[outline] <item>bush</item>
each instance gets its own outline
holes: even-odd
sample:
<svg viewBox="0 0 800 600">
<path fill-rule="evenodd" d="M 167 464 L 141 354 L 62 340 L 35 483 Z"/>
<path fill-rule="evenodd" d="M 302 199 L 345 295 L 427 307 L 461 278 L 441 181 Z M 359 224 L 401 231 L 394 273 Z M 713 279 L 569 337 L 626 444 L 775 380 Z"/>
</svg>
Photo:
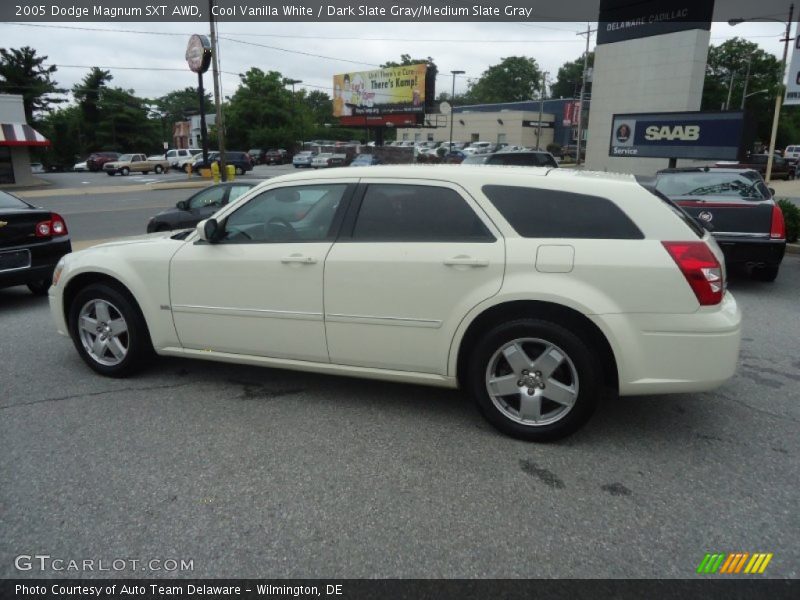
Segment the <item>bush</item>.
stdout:
<svg viewBox="0 0 800 600">
<path fill-rule="evenodd" d="M 786 240 L 790 243 L 796 243 L 798 240 L 798 235 L 800 232 L 800 208 L 787 199 L 782 198 L 777 201 L 778 205 L 782 210 L 786 227 Z"/>
</svg>

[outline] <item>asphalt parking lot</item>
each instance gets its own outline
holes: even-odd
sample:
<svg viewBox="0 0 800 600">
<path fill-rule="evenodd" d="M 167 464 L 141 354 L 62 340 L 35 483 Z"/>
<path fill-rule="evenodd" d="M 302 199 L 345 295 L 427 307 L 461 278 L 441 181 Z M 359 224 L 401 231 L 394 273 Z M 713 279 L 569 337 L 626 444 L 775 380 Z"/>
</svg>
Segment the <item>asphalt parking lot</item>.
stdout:
<svg viewBox="0 0 800 600">
<path fill-rule="evenodd" d="M 774 285 L 735 278 L 730 285 L 745 313 L 740 369 L 721 389 L 703 394 L 615 399 L 605 403 L 585 429 L 558 444 L 534 445 L 512 440 L 492 430 L 459 392 L 275 370 L 165 358 L 133 380 L 99 378 L 83 364 L 67 339 L 55 334 L 46 300 L 29 295 L 23 287 L 0 291 L 2 395 L 0 402 L 0 577 L 106 577 L 109 573 L 16 571 L 13 558 L 21 554 L 44 554 L 68 560 L 163 559 L 193 560 L 192 572 L 126 571 L 118 575 L 222 577 L 691 577 L 706 552 L 774 552 L 766 577 L 800 576 L 800 520 L 797 516 L 800 403 L 799 319 L 800 256 L 790 255 Z"/>
</svg>

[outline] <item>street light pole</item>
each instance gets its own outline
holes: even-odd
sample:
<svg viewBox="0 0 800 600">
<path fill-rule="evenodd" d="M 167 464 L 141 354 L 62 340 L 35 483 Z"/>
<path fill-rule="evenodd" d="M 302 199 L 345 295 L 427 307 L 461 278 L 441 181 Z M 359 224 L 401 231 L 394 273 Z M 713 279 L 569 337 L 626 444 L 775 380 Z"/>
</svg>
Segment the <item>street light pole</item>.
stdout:
<svg viewBox="0 0 800 600">
<path fill-rule="evenodd" d="M 451 99 L 450 124 L 450 134 L 449 139 L 448 152 L 453 152 L 452 142 L 453 144 L 453 134 L 454 116 L 454 112 L 452 106 L 454 101 L 455 85 L 455 81 L 456 75 L 463 74 L 465 73 L 465 71 L 459 70 L 451 70 L 452 77 L 452 86 Z"/>
<path fill-rule="evenodd" d="M 733 85 L 735 78 L 735 71 L 731 71 L 729 85 L 727 100 L 725 104 L 725 111 L 729 110 L 730 106 L 732 93 Z"/>
<path fill-rule="evenodd" d="M 760 20 L 773 21 L 784 23 L 786 27 L 784 40 L 784 46 L 781 64 L 781 77 L 776 95 L 772 126 L 771 131 L 765 179 L 766 184 L 771 181 L 777 132 L 783 95 L 782 91 L 783 87 L 783 79 L 785 75 L 789 42 L 792 41 L 791 34 L 791 26 L 793 17 L 794 3 L 790 5 L 788 20 L 784 22 L 778 19 L 768 18 L 736 19 L 732 19 L 728 21 L 729 25 L 734 26 L 746 21 Z"/>
<path fill-rule="evenodd" d="M 579 102 L 578 117 L 576 148 L 576 166 L 581 165 L 581 150 L 583 131 L 583 116 L 584 100 L 587 77 L 588 62 L 591 33 L 597 30 L 592 30 L 590 24 L 587 24 L 587 28 L 585 32 L 580 32 L 576 35 L 586 35 L 586 47 L 584 55 L 584 62 L 583 69 Z"/>
<path fill-rule="evenodd" d="M 745 103 L 745 99 L 748 97 L 747 92 L 751 70 L 753 56 L 750 55 L 747 62 L 747 68 L 742 95 L 741 108 L 743 111 Z"/>
<path fill-rule="evenodd" d="M 295 84 L 299 84 L 302 83 L 302 80 L 294 79 L 285 79 L 284 82 L 287 85 L 292 85 L 292 99 L 291 106 L 292 118 L 296 118 L 295 101 L 296 103 L 295 88 Z M 300 149 L 303 150 L 303 144 L 301 139 L 301 144 Z"/>
<path fill-rule="evenodd" d="M 209 14 L 210 36 L 212 56 L 212 66 L 213 82 L 216 110 L 216 123 L 217 129 L 220 173 L 221 181 L 227 181 L 227 175 L 225 151 L 225 138 L 224 115 L 222 110 L 219 74 L 218 49 L 218 42 L 216 32 L 216 23 L 213 14 L 213 8 L 216 0 L 209 0 Z"/>
</svg>

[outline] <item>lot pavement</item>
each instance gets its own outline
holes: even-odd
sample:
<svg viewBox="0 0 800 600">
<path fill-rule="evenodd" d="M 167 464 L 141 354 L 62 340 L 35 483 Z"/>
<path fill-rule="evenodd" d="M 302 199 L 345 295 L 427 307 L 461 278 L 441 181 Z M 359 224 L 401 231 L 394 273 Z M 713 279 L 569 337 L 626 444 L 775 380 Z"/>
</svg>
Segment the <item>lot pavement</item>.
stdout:
<svg viewBox="0 0 800 600">
<path fill-rule="evenodd" d="M 105 576 L 109 573 L 15 571 L 14 556 L 42 553 L 65 560 L 163 559 L 193 560 L 192 572 L 124 571 L 123 576 L 357 577 L 691 577 L 706 552 L 774 552 L 767 577 L 800 576 L 800 520 L 797 516 L 800 406 L 800 318 L 800 256 L 791 255 L 774 285 L 735 278 L 730 285 L 745 314 L 741 364 L 735 377 L 719 390 L 701 394 L 616 399 L 605 403 L 583 431 L 559 443 L 535 445 L 512 440 L 494 431 L 458 392 L 285 371 L 165 358 L 135 379 L 117 380 L 98 377 L 82 363 L 68 339 L 55 335 L 46 300 L 30 296 L 23 287 L 0 291 L 0 577 Z"/>
</svg>

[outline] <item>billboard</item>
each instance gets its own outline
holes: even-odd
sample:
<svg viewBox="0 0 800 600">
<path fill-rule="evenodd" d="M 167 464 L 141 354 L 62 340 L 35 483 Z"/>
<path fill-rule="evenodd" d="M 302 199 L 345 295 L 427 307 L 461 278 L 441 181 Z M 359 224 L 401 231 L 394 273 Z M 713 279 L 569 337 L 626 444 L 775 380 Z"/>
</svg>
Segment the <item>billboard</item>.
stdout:
<svg viewBox="0 0 800 600">
<path fill-rule="evenodd" d="M 623 157 L 678 158 L 736 160 L 743 154 L 746 146 L 749 128 L 745 126 L 744 112 L 739 111 L 723 112 L 678 112 L 656 113 L 618 114 L 613 115 L 608 156 Z"/>
<path fill-rule="evenodd" d="M 800 37 L 795 31 L 796 36 L 794 40 L 794 49 L 792 55 L 788 73 L 785 98 L 784 99 L 784 105 L 795 105 L 800 104 Z"/>
<path fill-rule="evenodd" d="M 333 79 L 333 117 L 372 116 L 388 114 L 421 114 L 425 111 L 426 93 L 426 76 L 427 64 L 419 64 L 384 68 L 366 71 L 335 75 Z"/>
<path fill-rule="evenodd" d="M 597 36 L 597 44 L 604 44 L 694 29 L 709 30 L 714 8 L 714 0 L 601 0 Z"/>
</svg>

